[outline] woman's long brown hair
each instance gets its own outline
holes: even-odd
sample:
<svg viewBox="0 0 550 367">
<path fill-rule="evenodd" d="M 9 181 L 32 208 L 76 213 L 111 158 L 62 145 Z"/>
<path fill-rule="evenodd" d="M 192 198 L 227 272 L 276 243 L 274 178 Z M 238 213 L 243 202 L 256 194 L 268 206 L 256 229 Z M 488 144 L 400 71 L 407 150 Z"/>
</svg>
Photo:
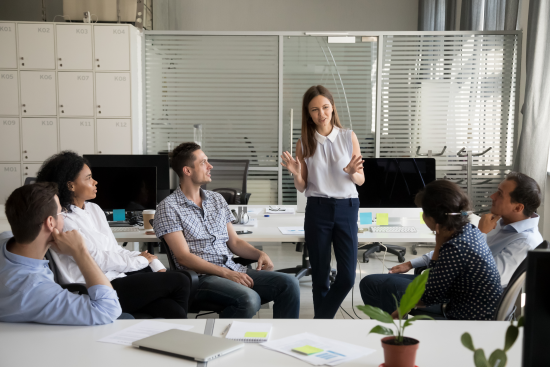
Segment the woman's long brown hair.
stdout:
<svg viewBox="0 0 550 367">
<path fill-rule="evenodd" d="M 336 126 L 342 128 L 337 112 L 333 97 L 329 90 L 321 85 L 313 86 L 307 90 L 303 97 L 302 112 L 301 144 L 303 152 L 303 159 L 313 156 L 316 150 L 317 143 L 315 138 L 316 126 L 311 117 L 309 110 L 309 104 L 312 99 L 320 95 L 328 99 L 332 105 L 333 111 L 331 118 L 331 122 L 332 126 Z"/>
</svg>

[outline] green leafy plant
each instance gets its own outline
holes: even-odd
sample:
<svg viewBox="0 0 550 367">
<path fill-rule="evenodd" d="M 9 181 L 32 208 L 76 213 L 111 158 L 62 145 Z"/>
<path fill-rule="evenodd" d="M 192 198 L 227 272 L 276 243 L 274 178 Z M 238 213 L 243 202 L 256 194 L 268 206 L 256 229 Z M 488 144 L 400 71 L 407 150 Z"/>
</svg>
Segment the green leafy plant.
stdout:
<svg viewBox="0 0 550 367">
<path fill-rule="evenodd" d="M 399 324 L 397 324 L 390 314 L 384 311 L 379 308 L 368 305 L 360 305 L 356 307 L 367 315 L 372 319 L 385 323 L 393 323 L 397 331 L 396 340 L 396 344 L 403 344 L 404 331 L 406 327 L 410 326 L 415 321 L 421 319 L 434 319 L 426 315 L 418 315 L 404 321 L 402 317 L 409 313 L 417 304 L 420 300 L 425 290 L 425 285 L 428 279 L 429 273 L 429 268 L 414 279 L 408 286 L 404 295 L 402 296 L 400 304 L 394 294 L 399 320 Z M 392 329 L 377 324 L 369 333 L 375 333 L 385 335 L 395 335 Z"/>
<path fill-rule="evenodd" d="M 507 329 L 505 337 L 505 345 L 503 349 L 497 349 L 490 355 L 488 360 L 486 357 L 483 349 L 475 349 L 472 338 L 470 334 L 466 332 L 461 337 L 462 344 L 468 349 L 474 352 L 474 362 L 476 367 L 502 367 L 506 366 L 507 360 L 506 352 L 513 346 L 518 336 L 520 327 L 523 327 L 525 318 L 521 317 L 515 326 L 513 320 Z"/>
</svg>

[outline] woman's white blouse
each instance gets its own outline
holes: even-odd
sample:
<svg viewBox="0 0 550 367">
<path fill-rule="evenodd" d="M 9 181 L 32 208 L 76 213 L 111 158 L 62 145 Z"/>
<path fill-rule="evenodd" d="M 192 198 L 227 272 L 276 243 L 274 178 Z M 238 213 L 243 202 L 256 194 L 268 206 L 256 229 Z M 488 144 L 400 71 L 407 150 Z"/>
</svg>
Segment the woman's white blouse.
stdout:
<svg viewBox="0 0 550 367">
<path fill-rule="evenodd" d="M 139 256 L 140 252 L 126 250 L 119 245 L 109 226 L 104 213 L 99 206 L 86 201 L 84 209 L 71 205 L 72 212 L 64 214 L 64 224 L 63 231 L 78 230 L 84 239 L 89 252 L 100 268 L 105 274 L 109 281 L 126 276 L 124 273 L 143 269 L 149 265 L 154 272 L 165 268 L 159 260 L 155 259 L 149 264 L 145 257 Z M 74 259 L 70 256 L 51 252 L 57 265 L 62 283 L 86 283 L 84 278 Z"/>
<path fill-rule="evenodd" d="M 334 126 L 330 134 L 325 137 L 316 132 L 315 136 L 317 144 L 316 150 L 314 155 L 305 159 L 308 174 L 305 195 L 307 197 L 319 197 L 341 199 L 358 197 L 356 186 L 352 181 L 350 175 L 342 170 L 350 163 L 353 152 L 352 131 Z"/>
</svg>

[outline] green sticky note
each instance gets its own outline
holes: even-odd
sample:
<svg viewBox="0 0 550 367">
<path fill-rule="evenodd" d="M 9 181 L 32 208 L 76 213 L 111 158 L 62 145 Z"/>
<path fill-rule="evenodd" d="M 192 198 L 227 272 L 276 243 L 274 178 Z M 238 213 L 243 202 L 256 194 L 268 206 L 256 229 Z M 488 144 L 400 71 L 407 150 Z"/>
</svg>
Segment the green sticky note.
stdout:
<svg viewBox="0 0 550 367">
<path fill-rule="evenodd" d="M 421 212 L 420 215 L 420 222 L 421 224 L 425 224 L 423 217 L 423 212 Z"/>
<path fill-rule="evenodd" d="M 377 221 L 376 224 L 379 225 L 388 225 L 389 223 L 389 217 L 388 213 L 377 213 L 376 217 Z"/>
<path fill-rule="evenodd" d="M 321 349 L 308 345 L 304 345 L 306 346 L 295 348 L 292 349 L 292 350 L 306 355 L 310 355 L 318 353 L 323 351 L 323 349 Z"/>
<path fill-rule="evenodd" d="M 267 332 L 246 332 L 245 334 L 245 338 L 266 338 L 268 334 Z"/>
</svg>

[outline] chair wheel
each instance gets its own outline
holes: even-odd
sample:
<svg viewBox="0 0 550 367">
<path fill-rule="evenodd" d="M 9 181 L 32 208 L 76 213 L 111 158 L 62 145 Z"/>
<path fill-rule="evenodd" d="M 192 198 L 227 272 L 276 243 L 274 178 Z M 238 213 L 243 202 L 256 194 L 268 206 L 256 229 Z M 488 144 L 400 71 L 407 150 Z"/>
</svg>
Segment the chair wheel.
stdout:
<svg viewBox="0 0 550 367">
<path fill-rule="evenodd" d="M 369 258 L 368 257 L 363 259 L 363 263 L 369 263 Z"/>
<path fill-rule="evenodd" d="M 416 249 L 412 249 L 411 252 L 413 255 L 417 255 L 417 250 Z"/>
<path fill-rule="evenodd" d="M 402 263 L 406 262 L 405 261 L 405 258 L 401 255 L 398 255 L 398 261 Z"/>
</svg>

